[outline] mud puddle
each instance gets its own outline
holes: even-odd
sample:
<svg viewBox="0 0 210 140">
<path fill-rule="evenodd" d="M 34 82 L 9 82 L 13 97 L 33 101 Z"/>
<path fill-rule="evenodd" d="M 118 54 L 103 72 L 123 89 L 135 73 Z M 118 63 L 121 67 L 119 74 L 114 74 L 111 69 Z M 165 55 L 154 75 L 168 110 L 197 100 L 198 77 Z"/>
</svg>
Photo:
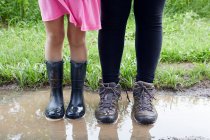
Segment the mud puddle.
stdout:
<svg viewBox="0 0 210 140">
<path fill-rule="evenodd" d="M 105 140 L 137 140 L 160 139 L 164 140 L 191 139 L 197 139 L 201 140 L 206 139 L 210 139 L 210 98 L 191 96 L 176 96 L 160 94 L 157 94 L 155 103 L 159 116 L 157 122 L 153 125 L 146 126 L 137 124 L 131 117 L 131 111 L 133 102 L 132 99 L 132 94 L 129 93 L 131 104 L 126 99 L 126 95 L 122 94 L 122 99 L 119 104 L 120 108 L 120 116 L 117 123 L 109 125 L 98 124 L 94 116 L 94 111 L 99 100 L 98 95 L 94 93 L 85 92 L 85 96 L 87 111 L 84 118 L 77 120 L 64 120 L 56 122 L 50 122 L 46 120 L 43 114 L 45 107 L 48 104 L 49 94 L 48 90 L 40 90 L 42 91 L 17 93 L 17 92 L 0 91 L 0 140 L 9 139 L 15 140 L 24 139 L 49 139 L 58 140 L 62 139 L 75 140 L 98 140 L 96 139 Z M 69 99 L 69 90 L 65 89 L 64 93 L 65 99 L 65 105 L 67 106 Z"/>
</svg>

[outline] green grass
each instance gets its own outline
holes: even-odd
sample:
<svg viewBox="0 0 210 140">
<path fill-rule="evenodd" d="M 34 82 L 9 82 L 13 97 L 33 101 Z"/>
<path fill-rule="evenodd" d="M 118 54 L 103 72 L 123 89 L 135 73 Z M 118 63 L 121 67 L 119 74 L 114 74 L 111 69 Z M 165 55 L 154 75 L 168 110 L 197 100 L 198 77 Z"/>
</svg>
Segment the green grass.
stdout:
<svg viewBox="0 0 210 140">
<path fill-rule="evenodd" d="M 192 11 L 197 13 L 201 16 L 204 17 L 208 17 L 209 19 L 210 15 L 210 0 L 166 0 L 165 14 L 166 13 L 168 15 L 172 15 L 179 13 L 183 13 Z"/>
<path fill-rule="evenodd" d="M 164 65 L 167 64 L 165 67 L 159 66 L 156 73 L 155 85 L 160 88 L 175 88 L 188 87 L 202 80 L 210 80 L 210 63 L 209 65 L 210 57 L 210 20 L 206 18 L 199 18 L 193 11 L 185 14 L 176 14 L 173 16 L 165 16 L 164 21 L 164 31 L 163 48 L 161 54 L 160 63 Z M 2 28 L 0 30 L 0 85 L 16 83 L 21 87 L 39 87 L 47 84 L 47 78 L 44 60 L 44 51 L 45 33 L 43 24 L 40 22 L 37 24 L 25 24 L 25 22 L 18 22 L 20 23 L 14 27 Z M 135 27 L 133 17 L 131 16 L 128 22 L 125 44 L 125 49 L 121 67 L 121 76 L 123 80 L 121 85 L 125 88 L 131 88 L 136 72 L 136 66 L 134 44 Z M 89 53 L 89 63 L 87 72 L 86 85 L 95 90 L 98 86 L 98 82 L 101 77 L 101 71 L 98 54 L 97 43 L 97 32 L 89 32 L 87 38 Z M 69 70 L 69 53 L 67 41 L 65 39 L 64 48 L 64 65 L 65 69 L 64 74 L 64 85 L 70 85 Z M 185 70 L 181 67 L 170 66 L 169 63 L 193 63 L 194 67 Z"/>
<path fill-rule="evenodd" d="M 14 25 L 21 21 L 27 22 L 27 23 L 40 21 L 41 17 L 37 0 L 1 0 L 0 3 L 0 23 L 8 24 L 10 25 Z M 164 13 L 169 16 L 176 14 L 181 14 L 192 11 L 198 13 L 199 16 L 203 17 L 210 18 L 210 0 L 166 0 L 166 4 L 165 8 Z"/>
</svg>

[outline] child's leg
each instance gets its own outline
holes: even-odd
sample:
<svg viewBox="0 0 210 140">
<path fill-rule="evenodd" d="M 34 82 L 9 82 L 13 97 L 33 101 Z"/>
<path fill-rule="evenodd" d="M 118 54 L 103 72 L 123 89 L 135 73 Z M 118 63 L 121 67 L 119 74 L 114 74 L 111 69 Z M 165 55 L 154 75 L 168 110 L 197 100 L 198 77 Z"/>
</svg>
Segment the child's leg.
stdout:
<svg viewBox="0 0 210 140">
<path fill-rule="evenodd" d="M 62 59 L 62 55 L 63 41 L 65 36 L 64 27 L 64 18 L 63 16 L 58 19 L 51 21 L 44 22 L 45 24 L 45 26 L 47 38 L 45 46 L 45 58 L 47 61 L 51 61 L 55 62 L 63 60 Z"/>
<path fill-rule="evenodd" d="M 64 109 L 63 92 L 62 88 L 63 72 L 62 50 L 62 48 L 64 37 L 64 24 L 63 17 L 60 18 L 56 20 L 45 22 L 46 31 L 47 37 L 45 48 L 45 56 L 47 61 L 46 64 L 49 82 L 51 88 L 50 101 L 45 111 L 45 116 L 49 119 L 58 120 L 63 118 L 64 114 Z"/>
<path fill-rule="evenodd" d="M 86 41 L 85 42 L 86 38 L 86 32 L 79 30 L 81 29 L 76 27 L 71 23 L 68 24 L 68 29 L 67 34 L 70 47 L 71 56 L 71 60 L 78 62 L 83 62 L 87 60 L 87 56 Z"/>
<path fill-rule="evenodd" d="M 80 29 L 75 27 L 72 23 L 69 23 L 68 26 L 68 38 L 70 46 L 71 56 L 71 86 L 72 84 L 71 97 L 70 102 L 66 111 L 66 117 L 72 119 L 81 118 L 85 113 L 85 107 L 83 94 L 83 90 L 86 73 L 87 62 L 87 51 L 85 43 L 85 32 L 81 31 Z"/>
</svg>

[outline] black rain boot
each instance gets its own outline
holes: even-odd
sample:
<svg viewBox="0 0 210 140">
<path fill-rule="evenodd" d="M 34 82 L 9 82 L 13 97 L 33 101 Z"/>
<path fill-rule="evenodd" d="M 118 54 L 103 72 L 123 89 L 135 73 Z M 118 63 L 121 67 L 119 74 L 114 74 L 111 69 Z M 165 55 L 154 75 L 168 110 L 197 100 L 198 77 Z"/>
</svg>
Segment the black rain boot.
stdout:
<svg viewBox="0 0 210 140">
<path fill-rule="evenodd" d="M 50 101 L 45 111 L 45 115 L 48 120 L 59 120 L 63 118 L 64 116 L 64 109 L 63 92 L 62 88 L 63 72 L 63 61 L 55 62 L 51 62 L 47 61 L 46 64 L 48 76 L 49 81 L 51 89 L 50 100 Z"/>
<path fill-rule="evenodd" d="M 85 113 L 85 108 L 84 101 L 83 90 L 86 73 L 87 62 L 80 63 L 74 62 L 76 61 L 71 61 L 71 82 L 72 86 L 71 97 L 70 102 L 66 111 L 66 117 L 70 119 L 75 119 L 83 117 Z"/>
</svg>

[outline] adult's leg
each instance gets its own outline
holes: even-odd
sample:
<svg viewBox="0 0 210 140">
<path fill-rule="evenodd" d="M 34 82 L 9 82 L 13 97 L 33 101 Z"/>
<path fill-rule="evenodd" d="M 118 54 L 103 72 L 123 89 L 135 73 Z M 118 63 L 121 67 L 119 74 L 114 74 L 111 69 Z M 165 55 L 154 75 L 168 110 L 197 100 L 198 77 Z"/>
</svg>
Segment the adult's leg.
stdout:
<svg viewBox="0 0 210 140">
<path fill-rule="evenodd" d="M 136 25 L 136 44 L 137 68 L 137 73 L 136 80 L 138 81 L 142 81 L 152 83 L 154 79 L 155 72 L 159 57 L 162 43 L 162 17 L 165 0 L 135 0 L 134 3 L 134 10 Z"/>
<path fill-rule="evenodd" d="M 101 3 L 101 7 L 102 15 L 101 19 L 102 23 L 102 28 L 99 32 L 99 38 L 98 42 L 100 59 L 101 63 L 102 71 L 103 82 L 106 83 L 114 82 L 118 83 L 119 79 L 119 72 L 122 54 L 123 52 L 124 43 L 125 31 L 127 20 L 130 12 L 131 4 L 131 0 L 102 0 Z"/>
<path fill-rule="evenodd" d="M 101 85 L 99 93 L 100 97 L 100 101 L 98 107 L 95 112 L 96 119 L 100 122 L 105 123 L 112 123 L 116 121 L 118 117 L 118 101 L 120 97 L 120 87 L 118 83 L 119 81 L 119 72 L 122 54 L 123 52 L 124 43 L 125 29 L 131 6 L 131 0 L 101 0 L 102 12 L 102 28 L 99 32 L 99 52 L 102 69 L 103 84 Z"/>
<path fill-rule="evenodd" d="M 165 0 L 134 0 L 134 10 L 136 25 L 136 45 L 137 67 L 137 74 L 136 81 L 134 85 L 133 98 L 134 96 L 133 115 L 134 119 L 139 123 L 146 124 L 150 124 L 154 123 L 157 119 L 158 115 L 152 101 L 154 100 L 155 89 L 152 83 L 154 78 L 154 75 L 158 60 L 161 48 L 162 40 L 162 14 L 164 6 Z"/>
</svg>

